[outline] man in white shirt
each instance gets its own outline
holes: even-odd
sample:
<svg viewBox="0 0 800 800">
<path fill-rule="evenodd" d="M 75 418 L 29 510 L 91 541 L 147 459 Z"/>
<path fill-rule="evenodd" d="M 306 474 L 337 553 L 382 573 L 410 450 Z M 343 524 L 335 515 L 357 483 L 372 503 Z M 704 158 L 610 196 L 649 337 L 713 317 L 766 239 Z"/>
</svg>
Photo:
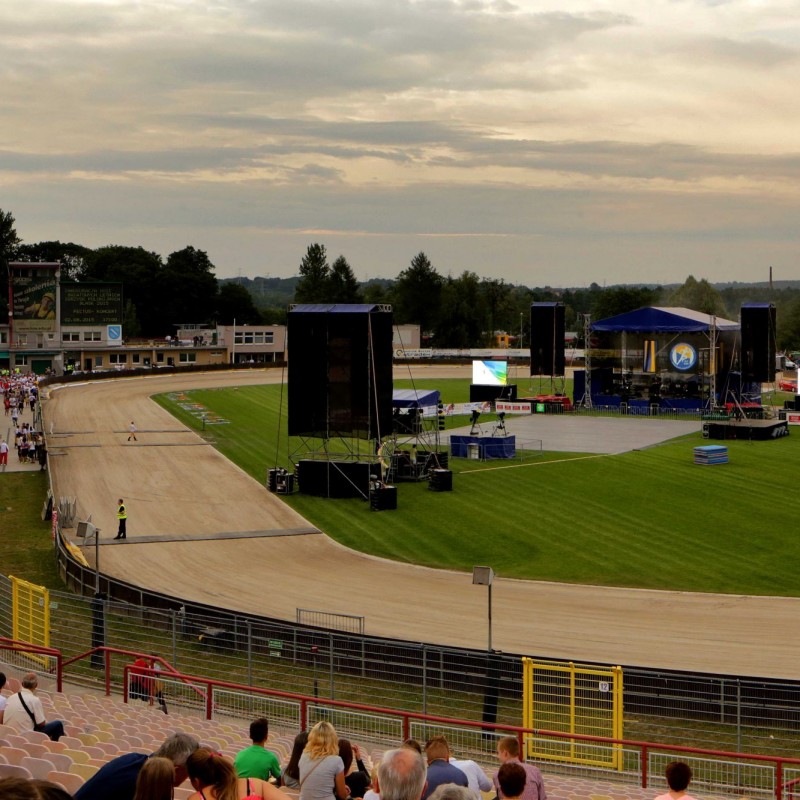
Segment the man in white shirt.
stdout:
<svg viewBox="0 0 800 800">
<path fill-rule="evenodd" d="M 6 683 L 6 677 L 4 673 L 0 672 L 0 724 L 4 724 L 4 712 L 7 702 L 7 698 L 1 693 Z"/>
<path fill-rule="evenodd" d="M 64 734 L 63 723 L 58 720 L 46 723 L 41 701 L 35 694 L 38 683 L 37 675 L 28 672 L 22 679 L 22 689 L 17 693 L 8 697 L 3 719 L 3 724 L 13 727 L 20 731 L 35 730 L 45 733 L 51 740 L 56 741 Z"/>
<path fill-rule="evenodd" d="M 474 760 L 461 760 L 450 758 L 450 763 L 464 772 L 468 780 L 468 787 L 474 794 L 477 800 L 481 800 L 481 792 L 488 792 L 493 790 L 493 784 L 484 771 Z"/>
</svg>

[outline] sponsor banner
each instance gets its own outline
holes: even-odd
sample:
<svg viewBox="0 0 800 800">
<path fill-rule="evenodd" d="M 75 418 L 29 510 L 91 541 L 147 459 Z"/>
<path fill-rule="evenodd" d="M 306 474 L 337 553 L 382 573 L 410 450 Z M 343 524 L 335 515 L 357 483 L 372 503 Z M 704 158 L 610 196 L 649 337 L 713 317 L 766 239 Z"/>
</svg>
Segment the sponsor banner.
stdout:
<svg viewBox="0 0 800 800">
<path fill-rule="evenodd" d="M 54 332 L 56 327 L 56 283 L 55 268 L 49 269 L 27 267 L 23 268 L 12 268 L 11 277 L 11 308 L 13 315 L 14 332 Z"/>
<path fill-rule="evenodd" d="M 61 326 L 106 326 L 121 325 L 123 309 L 123 285 L 119 283 L 62 283 L 60 304 L 61 308 Z"/>
<path fill-rule="evenodd" d="M 786 420 L 789 425 L 800 425 L 800 412 L 795 412 L 787 411 L 786 416 Z"/>
<path fill-rule="evenodd" d="M 529 402 L 503 401 L 498 400 L 495 405 L 495 410 L 498 412 L 503 412 L 507 414 L 532 414 L 532 404 Z"/>
</svg>

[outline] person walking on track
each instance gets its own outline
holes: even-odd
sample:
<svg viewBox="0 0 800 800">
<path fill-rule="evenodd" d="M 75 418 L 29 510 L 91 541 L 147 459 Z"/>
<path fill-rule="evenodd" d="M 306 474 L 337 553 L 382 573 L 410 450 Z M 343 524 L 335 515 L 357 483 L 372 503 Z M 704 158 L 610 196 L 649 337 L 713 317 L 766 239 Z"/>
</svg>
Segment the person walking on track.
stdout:
<svg viewBox="0 0 800 800">
<path fill-rule="evenodd" d="M 129 428 L 129 436 L 127 440 L 129 443 L 133 438 L 133 441 L 138 441 L 136 435 L 137 429 L 134 421 L 131 420 Z"/>
<path fill-rule="evenodd" d="M 122 497 L 118 501 L 118 505 L 117 516 L 119 525 L 117 535 L 113 538 L 122 540 L 126 539 L 126 531 L 127 513 Z"/>
</svg>

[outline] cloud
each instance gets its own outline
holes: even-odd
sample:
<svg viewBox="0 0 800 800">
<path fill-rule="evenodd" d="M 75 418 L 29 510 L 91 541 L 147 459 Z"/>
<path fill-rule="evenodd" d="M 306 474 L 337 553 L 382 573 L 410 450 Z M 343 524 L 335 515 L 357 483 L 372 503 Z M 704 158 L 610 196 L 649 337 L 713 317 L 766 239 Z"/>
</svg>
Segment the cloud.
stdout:
<svg viewBox="0 0 800 800">
<path fill-rule="evenodd" d="M 798 206 L 800 108 L 793 97 L 800 73 L 800 28 L 790 0 L 711 2 L 700 0 L 576 0 L 567 4 L 549 0 L 220 0 L 211 5 L 178 0 L 38 0 L 33 4 L 12 0 L 0 5 L 0 170 L 6 207 L 29 237 L 75 239 L 80 231 L 90 246 L 129 236 L 146 248 L 197 243 L 243 269 L 254 254 L 285 253 L 309 231 L 334 231 L 353 251 L 378 260 L 377 244 L 393 249 L 384 270 L 430 241 L 447 258 L 468 263 L 470 269 L 519 270 L 524 263 L 557 263 L 562 274 L 569 253 L 582 263 L 593 239 L 610 272 L 637 255 L 649 263 L 662 263 L 670 236 L 675 250 L 701 262 L 687 269 L 703 276 L 702 241 L 711 253 L 730 252 L 729 241 L 740 242 L 734 261 L 757 260 L 777 242 L 797 242 L 789 220 Z M 781 257 L 794 264 L 788 243 Z"/>
</svg>

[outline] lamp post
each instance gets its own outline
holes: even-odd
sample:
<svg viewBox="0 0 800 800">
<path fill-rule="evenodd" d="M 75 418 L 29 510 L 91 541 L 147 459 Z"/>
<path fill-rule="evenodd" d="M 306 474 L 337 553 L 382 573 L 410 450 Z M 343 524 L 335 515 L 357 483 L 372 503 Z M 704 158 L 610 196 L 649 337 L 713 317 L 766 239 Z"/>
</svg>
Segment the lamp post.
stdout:
<svg viewBox="0 0 800 800">
<path fill-rule="evenodd" d="M 487 566 L 474 566 L 472 580 L 473 585 L 484 585 L 488 587 L 488 645 L 487 649 L 490 654 L 492 651 L 492 585 L 495 574 L 492 568 Z"/>
</svg>

